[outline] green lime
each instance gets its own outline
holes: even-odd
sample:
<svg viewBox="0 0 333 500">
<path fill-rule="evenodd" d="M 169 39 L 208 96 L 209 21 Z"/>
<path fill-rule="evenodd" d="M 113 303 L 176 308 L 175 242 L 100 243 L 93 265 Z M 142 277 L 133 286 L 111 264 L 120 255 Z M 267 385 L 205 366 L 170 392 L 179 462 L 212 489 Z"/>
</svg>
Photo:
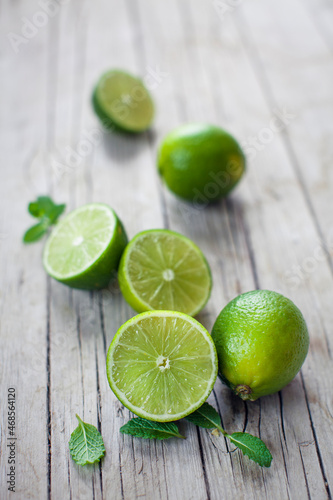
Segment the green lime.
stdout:
<svg viewBox="0 0 333 500">
<path fill-rule="evenodd" d="M 136 235 L 127 246 L 120 262 L 118 276 L 120 288 L 126 300 L 132 308 L 138 312 L 143 312 L 149 310 L 176 310 L 194 316 L 204 307 L 209 298 L 212 285 L 211 275 L 209 266 L 201 250 L 187 237 L 169 230 L 158 229 L 145 231 Z"/>
<path fill-rule="evenodd" d="M 93 203 L 81 207 L 73 211 L 58 223 L 53 230 L 45 246 L 43 258 L 44 267 L 49 275 L 55 279 L 74 288 L 87 289 L 98 289 L 106 287 L 115 274 L 122 253 L 127 243 L 127 236 L 121 223 L 114 211 L 107 204 Z"/>
<path fill-rule="evenodd" d="M 232 190 L 243 175 L 245 168 L 245 157 L 238 143 L 230 134 L 216 126 L 204 124 L 188 124 L 175 129 L 165 137 L 159 149 L 158 158 L 158 169 L 168 188 L 180 197 L 198 204 L 208 204 L 226 196 Z"/>
<path fill-rule="evenodd" d="M 114 128 L 135 133 L 141 132 L 149 128 L 152 122 L 154 115 L 154 107 L 152 99 L 149 92 L 146 88 L 141 80 L 125 72 L 118 70 L 111 70 L 104 74 L 99 80 L 93 93 L 92 100 L 95 111 L 104 124 L 108 128 Z"/>
<path fill-rule="evenodd" d="M 301 312 L 291 300 L 276 292 L 265 290 L 256 290 L 240 295 L 227 304 L 218 317 L 211 332 L 217 350 L 219 362 L 219 372 L 223 380 L 244 400 L 255 400 L 262 396 L 274 393 L 280 390 L 294 378 L 300 369 L 306 357 L 309 346 L 309 337 L 307 327 Z"/>
<path fill-rule="evenodd" d="M 130 411 L 141 417 L 151 420 L 163 422 L 181 419 L 194 411 L 202 405 L 212 391 L 217 375 L 217 357 L 214 344 L 208 332 L 201 324 L 191 317 L 182 313 L 169 311 L 156 311 L 139 314 L 121 326 L 110 345 L 107 356 L 107 375 L 110 386 L 115 395 Z"/>
</svg>

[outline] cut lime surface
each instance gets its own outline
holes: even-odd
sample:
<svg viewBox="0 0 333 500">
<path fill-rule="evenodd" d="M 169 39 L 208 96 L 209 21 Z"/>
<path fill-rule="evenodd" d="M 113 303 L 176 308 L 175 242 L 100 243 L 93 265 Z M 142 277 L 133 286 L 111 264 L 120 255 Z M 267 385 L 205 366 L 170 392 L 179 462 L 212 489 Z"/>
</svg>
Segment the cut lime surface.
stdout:
<svg viewBox="0 0 333 500">
<path fill-rule="evenodd" d="M 139 314 L 120 327 L 109 348 L 107 358 L 107 374 L 110 387 L 119 400 L 132 412 L 143 418 L 163 422 L 181 419 L 201 406 L 207 398 L 213 388 L 217 375 L 217 357 L 215 347 L 210 335 L 202 325 L 190 316 L 178 312 L 164 311 L 155 311 Z"/>
<path fill-rule="evenodd" d="M 44 267 L 49 275 L 59 281 L 75 288 L 88 289 L 97 289 L 106 287 L 114 275 L 119 263 L 120 258 L 127 242 L 126 234 L 122 225 L 116 214 L 108 205 L 100 203 L 93 203 L 80 207 L 72 212 L 55 226 L 45 246 L 43 258 Z"/>
<path fill-rule="evenodd" d="M 194 316 L 205 306 L 210 294 L 212 283 L 209 265 L 200 249 L 189 238 L 169 230 L 149 230 L 140 233 L 133 238 L 127 246 L 120 263 L 118 277 L 121 290 L 126 300 L 132 308 L 138 312 L 143 312 L 149 310 L 176 310 Z"/>
<path fill-rule="evenodd" d="M 103 75 L 98 82 L 93 94 L 92 100 L 95 111 L 105 125 L 110 128 L 113 123 L 116 128 L 131 132 L 141 132 L 149 128 L 152 122 L 154 115 L 154 107 L 152 99 L 149 92 L 146 88 L 141 80 L 125 72 L 118 70 L 111 70 Z"/>
</svg>

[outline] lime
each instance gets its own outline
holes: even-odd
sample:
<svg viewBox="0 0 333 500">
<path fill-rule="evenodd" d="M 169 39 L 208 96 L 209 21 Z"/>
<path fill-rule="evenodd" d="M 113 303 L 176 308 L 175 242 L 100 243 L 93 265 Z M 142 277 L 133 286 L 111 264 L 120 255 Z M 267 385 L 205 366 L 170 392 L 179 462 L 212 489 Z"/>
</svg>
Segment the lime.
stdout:
<svg viewBox="0 0 333 500">
<path fill-rule="evenodd" d="M 127 246 L 120 262 L 118 276 L 120 288 L 126 300 L 132 308 L 138 312 L 143 312 L 149 310 L 177 310 L 193 316 L 201 310 L 208 300 L 212 284 L 210 268 L 201 250 L 187 237 L 169 230 L 159 229 L 144 231 L 136 235 Z"/>
<path fill-rule="evenodd" d="M 109 348 L 107 358 L 107 374 L 110 387 L 119 400 L 131 411 L 141 417 L 151 420 L 164 422 L 181 419 L 201 406 L 212 391 L 217 375 L 217 356 L 213 341 L 205 328 L 193 318 L 183 313 L 168 311 L 155 311 L 139 314 L 120 327 Z"/>
<path fill-rule="evenodd" d="M 100 203 L 91 203 L 83 206 L 73 211 L 57 224 L 53 230 L 45 246 L 43 258 L 44 267 L 49 275 L 59 281 L 74 288 L 87 289 L 97 289 L 106 287 L 115 274 L 121 255 L 127 243 L 127 236 L 121 223 L 115 213 L 108 205 Z"/>
<path fill-rule="evenodd" d="M 212 336 L 216 346 L 219 362 L 219 372 L 223 380 L 244 400 L 255 400 L 262 396 L 274 393 L 280 390 L 292 380 L 300 369 L 307 355 L 309 344 L 309 337 L 307 327 L 301 312 L 291 300 L 276 292 L 265 290 L 256 290 L 240 295 L 227 304 L 218 316 L 212 331 Z"/>
<path fill-rule="evenodd" d="M 99 80 L 93 93 L 92 100 L 95 111 L 104 124 L 108 128 L 114 128 L 135 133 L 144 131 L 150 126 L 154 115 L 154 107 L 152 99 L 148 91 L 141 80 L 125 72 L 118 70 L 111 70 L 104 74 Z"/>
<path fill-rule="evenodd" d="M 225 131 L 215 126 L 204 124 L 187 124 L 176 129 L 167 135 L 160 146 L 158 156 L 158 169 L 168 188 L 180 197 L 198 204 L 208 204 L 226 196 L 234 187 L 243 175 L 245 168 L 245 157 L 239 145 L 233 137 Z"/>
</svg>

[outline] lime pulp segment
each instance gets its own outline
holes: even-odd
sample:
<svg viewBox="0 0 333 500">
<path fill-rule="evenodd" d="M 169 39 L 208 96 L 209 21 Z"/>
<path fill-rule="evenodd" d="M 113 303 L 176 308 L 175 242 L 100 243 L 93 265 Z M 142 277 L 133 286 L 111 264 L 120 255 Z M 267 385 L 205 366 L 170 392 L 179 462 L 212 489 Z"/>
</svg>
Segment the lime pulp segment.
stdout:
<svg viewBox="0 0 333 500">
<path fill-rule="evenodd" d="M 211 392 L 217 376 L 217 357 L 214 344 L 209 334 L 201 324 L 185 314 L 167 311 L 155 311 L 140 314 L 128 321 L 119 329 L 110 346 L 107 357 L 107 374 L 110 386 L 116 396 L 129 410 L 143 418 L 163 422 L 177 420 L 186 416 L 201 406 Z"/>
<path fill-rule="evenodd" d="M 46 271 L 54 278 L 65 283 L 81 288 L 94 288 L 94 283 L 98 287 L 110 281 L 110 274 L 116 267 L 126 243 L 126 236 L 119 220 L 113 210 L 107 205 L 100 203 L 94 203 L 80 207 L 72 212 L 55 226 L 49 238 L 45 247 L 43 259 Z"/>
<path fill-rule="evenodd" d="M 189 239 L 179 234 L 169 230 L 149 230 L 138 234 L 128 245 L 122 257 L 119 269 L 119 282 L 123 295 L 130 305 L 138 312 L 150 310 L 174 310 L 183 312 L 190 315 L 195 315 L 203 308 L 209 297 L 211 289 L 211 273 L 207 262 L 201 250 Z"/>
<path fill-rule="evenodd" d="M 101 117 L 102 115 L 110 120 L 118 127 L 130 132 L 140 132 L 146 130 L 150 125 L 153 119 L 154 113 L 154 107 L 152 99 L 148 91 L 141 80 L 125 72 L 118 70 L 113 70 L 104 74 L 99 81 L 93 95 L 93 101 L 96 112 Z"/>
</svg>

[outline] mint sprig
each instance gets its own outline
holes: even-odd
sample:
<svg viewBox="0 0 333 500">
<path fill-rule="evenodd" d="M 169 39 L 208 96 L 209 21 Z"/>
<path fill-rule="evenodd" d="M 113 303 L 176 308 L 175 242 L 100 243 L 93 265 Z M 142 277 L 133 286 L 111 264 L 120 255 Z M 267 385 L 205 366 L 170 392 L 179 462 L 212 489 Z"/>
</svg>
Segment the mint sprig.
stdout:
<svg viewBox="0 0 333 500">
<path fill-rule="evenodd" d="M 230 435 L 222 428 L 220 416 L 214 408 L 206 402 L 199 409 L 186 417 L 187 420 L 200 427 L 207 428 L 216 428 L 248 457 L 263 467 L 270 467 L 272 459 L 272 455 L 262 440 L 248 433 L 237 432 Z"/>
<path fill-rule="evenodd" d="M 69 446 L 70 453 L 74 461 L 79 465 L 92 464 L 99 461 L 104 455 L 106 449 L 101 435 L 95 426 L 83 422 L 80 417 L 76 414 L 76 417 L 79 423 L 78 427 L 73 432 L 70 437 Z"/>
<path fill-rule="evenodd" d="M 156 439 L 161 440 L 168 439 L 174 437 L 185 439 L 187 439 L 179 433 L 179 430 L 176 424 L 171 422 L 163 423 L 147 420 L 141 417 L 137 417 L 130 420 L 124 425 L 120 428 L 120 432 L 124 434 L 128 434 L 137 437 L 148 439 Z"/>
<path fill-rule="evenodd" d="M 47 231 L 49 227 L 57 221 L 58 217 L 62 214 L 65 209 L 66 205 L 64 204 L 56 205 L 52 200 L 52 199 L 46 196 L 39 196 L 36 201 L 29 203 L 28 208 L 28 212 L 35 218 L 39 219 L 39 223 L 29 228 L 25 233 L 23 239 L 23 243 L 30 243 L 40 240 Z"/>
</svg>

